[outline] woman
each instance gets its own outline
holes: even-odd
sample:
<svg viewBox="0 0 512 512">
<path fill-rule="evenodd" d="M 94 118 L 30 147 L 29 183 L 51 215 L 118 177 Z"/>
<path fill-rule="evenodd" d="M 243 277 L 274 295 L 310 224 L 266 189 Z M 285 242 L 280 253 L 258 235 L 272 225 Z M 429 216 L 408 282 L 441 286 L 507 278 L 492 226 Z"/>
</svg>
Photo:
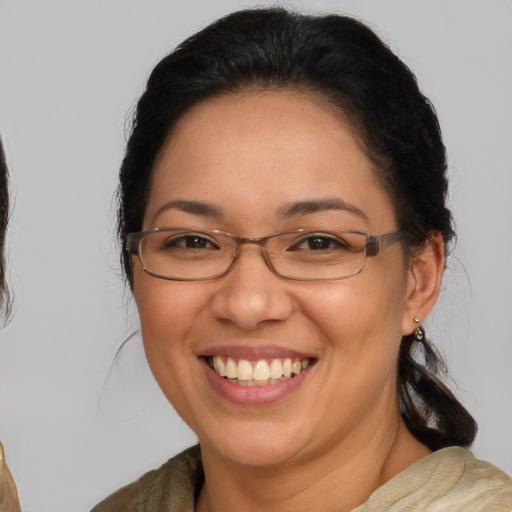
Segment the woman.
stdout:
<svg viewBox="0 0 512 512">
<path fill-rule="evenodd" d="M 9 212 L 8 180 L 7 167 L 2 143 L 0 139 L 0 307 L 4 310 L 6 317 L 9 313 L 9 301 L 8 292 L 5 280 L 5 261 L 4 257 L 5 241 L 5 236 L 7 227 Z M 15 512 L 20 511 L 17 490 L 14 481 L 5 460 L 4 449 L 0 441 L 0 512 Z"/>
<path fill-rule="evenodd" d="M 447 188 L 445 152 L 433 107 L 419 91 L 412 72 L 363 24 L 343 16 L 309 17 L 278 9 L 235 12 L 184 42 L 156 66 L 138 106 L 120 177 L 119 235 L 124 248 L 123 265 L 138 307 L 145 350 L 154 376 L 172 405 L 198 436 L 199 444 L 101 502 L 93 511 L 320 510 L 324 511 L 419 510 L 452 510 L 512 510 L 512 486 L 509 477 L 492 465 L 475 459 L 467 449 L 477 432 L 474 420 L 435 375 L 439 361 L 421 325 L 436 301 L 453 231 L 450 212 L 445 205 Z"/>
</svg>

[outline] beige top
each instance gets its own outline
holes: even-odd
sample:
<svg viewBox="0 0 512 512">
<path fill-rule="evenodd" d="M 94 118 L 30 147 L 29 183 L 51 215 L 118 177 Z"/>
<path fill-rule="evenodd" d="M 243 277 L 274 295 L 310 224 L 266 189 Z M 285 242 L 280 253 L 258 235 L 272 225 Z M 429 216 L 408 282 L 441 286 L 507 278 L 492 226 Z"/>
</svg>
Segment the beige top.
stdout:
<svg viewBox="0 0 512 512">
<path fill-rule="evenodd" d="M 416 511 L 441 512 L 512 512 L 512 480 L 503 472 L 489 463 L 476 459 L 470 451 L 459 447 L 449 447 L 433 453 L 405 470 L 376 490 L 365 503 L 356 508 L 353 512 L 412 512 Z M 96 506 L 91 512 L 193 512 L 195 500 L 204 481 L 199 446 L 184 451 L 170 460 L 157 470 L 147 473 L 137 481 L 119 490 Z"/>
<path fill-rule="evenodd" d="M 20 508 L 16 486 L 5 461 L 3 446 L 0 441 L 0 512 L 19 512 Z"/>
</svg>

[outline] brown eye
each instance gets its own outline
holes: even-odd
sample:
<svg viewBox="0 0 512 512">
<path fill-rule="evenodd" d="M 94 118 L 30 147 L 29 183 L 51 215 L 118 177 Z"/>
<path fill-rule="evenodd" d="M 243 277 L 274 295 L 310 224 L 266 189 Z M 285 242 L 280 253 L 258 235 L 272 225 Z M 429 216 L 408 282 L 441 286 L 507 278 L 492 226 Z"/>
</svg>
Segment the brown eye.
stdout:
<svg viewBox="0 0 512 512">
<path fill-rule="evenodd" d="M 318 252 L 347 250 L 350 249 L 349 245 L 339 238 L 324 234 L 319 234 L 318 233 L 304 237 L 291 246 L 288 250 L 297 251 L 307 251 Z"/>
<path fill-rule="evenodd" d="M 218 249 L 219 247 L 213 241 L 206 237 L 193 233 L 195 234 L 184 234 L 180 235 L 167 239 L 163 245 L 163 248 L 170 249 L 174 248 L 185 249 L 199 250 L 200 249 Z"/>
<path fill-rule="evenodd" d="M 325 237 L 320 237 L 316 236 L 318 237 L 312 237 L 307 240 L 307 244 L 309 249 L 314 250 L 325 250 L 331 248 L 332 244 L 332 240 L 329 239 Z"/>
</svg>

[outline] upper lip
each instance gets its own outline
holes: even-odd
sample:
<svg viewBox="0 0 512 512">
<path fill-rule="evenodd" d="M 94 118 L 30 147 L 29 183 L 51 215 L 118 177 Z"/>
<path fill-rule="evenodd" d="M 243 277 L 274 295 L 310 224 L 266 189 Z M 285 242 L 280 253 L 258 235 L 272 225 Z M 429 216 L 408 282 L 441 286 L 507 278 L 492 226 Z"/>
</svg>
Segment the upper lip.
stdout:
<svg viewBox="0 0 512 512">
<path fill-rule="evenodd" d="M 236 359 L 257 360 L 266 359 L 289 358 L 298 359 L 315 358 L 312 354 L 303 352 L 288 348 L 275 345 L 256 345 L 252 346 L 236 345 L 216 345 L 203 350 L 198 354 L 203 357 L 220 356 L 227 356 Z"/>
</svg>

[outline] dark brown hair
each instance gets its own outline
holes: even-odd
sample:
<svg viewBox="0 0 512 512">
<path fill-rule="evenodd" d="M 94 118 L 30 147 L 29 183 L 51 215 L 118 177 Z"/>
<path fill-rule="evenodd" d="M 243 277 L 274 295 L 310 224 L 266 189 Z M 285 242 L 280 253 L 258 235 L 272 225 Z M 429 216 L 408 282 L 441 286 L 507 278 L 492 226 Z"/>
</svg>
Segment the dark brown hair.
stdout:
<svg viewBox="0 0 512 512">
<path fill-rule="evenodd" d="M 8 289 L 6 284 L 5 265 L 5 238 L 8 221 L 9 213 L 8 175 L 5 155 L 1 139 L 0 140 L 0 305 L 5 311 L 6 315 L 9 315 L 10 305 Z"/>
<path fill-rule="evenodd" d="M 240 11 L 223 18 L 186 40 L 156 66 L 138 103 L 120 174 L 118 232 L 123 248 L 128 233 L 141 230 L 150 187 L 154 162 L 166 138 L 178 120 L 191 107 L 212 97 L 244 90 L 283 89 L 304 91 L 315 94 L 329 102 L 348 119 L 363 141 L 368 155 L 375 164 L 381 181 L 392 198 L 399 228 L 407 232 L 411 251 L 418 250 L 433 233 L 442 233 L 447 253 L 454 234 L 451 214 L 446 206 L 447 186 L 445 150 L 436 114 L 429 100 L 420 92 L 414 74 L 368 27 L 353 18 L 339 15 L 317 16 L 303 15 L 281 8 Z M 423 355 L 421 364 L 412 356 L 414 337 L 403 336 L 399 360 L 398 384 L 400 409 L 405 423 L 414 436 L 433 450 L 450 445 L 468 446 L 473 440 L 476 432 L 476 422 L 435 375 L 444 364 L 426 340 L 422 342 Z M 125 250 L 122 255 L 123 269 L 131 286 L 133 279 L 130 256 Z"/>
</svg>

